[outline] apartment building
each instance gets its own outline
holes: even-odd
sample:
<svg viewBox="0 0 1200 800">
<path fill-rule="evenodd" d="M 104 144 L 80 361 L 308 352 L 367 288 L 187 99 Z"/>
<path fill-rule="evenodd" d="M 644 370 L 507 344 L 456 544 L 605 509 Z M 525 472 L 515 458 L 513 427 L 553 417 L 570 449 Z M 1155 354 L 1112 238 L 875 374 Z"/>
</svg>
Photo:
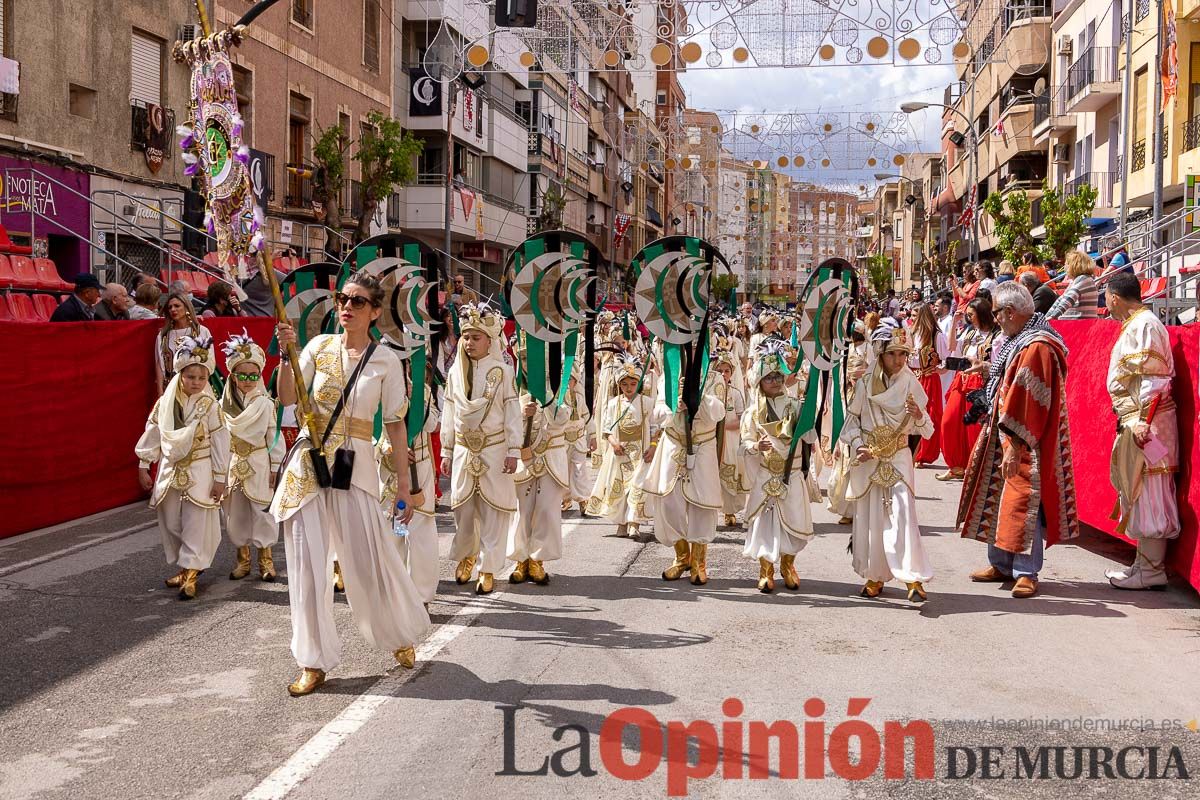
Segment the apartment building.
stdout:
<svg viewBox="0 0 1200 800">
<path fill-rule="evenodd" d="M 722 152 L 718 176 L 719 190 L 716 204 L 718 211 L 715 236 L 710 239 L 718 248 L 729 263 L 733 274 L 738 276 L 740 289 L 747 292 L 751 281 L 747 272 L 747 235 L 748 213 L 746 201 L 746 186 L 751 166 L 734 158 L 731 153 Z"/>
</svg>

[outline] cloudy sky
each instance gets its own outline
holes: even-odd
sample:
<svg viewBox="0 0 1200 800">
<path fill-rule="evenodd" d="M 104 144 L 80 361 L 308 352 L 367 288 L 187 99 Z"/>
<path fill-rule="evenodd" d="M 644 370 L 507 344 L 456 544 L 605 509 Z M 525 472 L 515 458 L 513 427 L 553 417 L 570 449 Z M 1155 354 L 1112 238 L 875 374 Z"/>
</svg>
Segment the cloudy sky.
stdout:
<svg viewBox="0 0 1200 800">
<path fill-rule="evenodd" d="M 904 102 L 914 100 L 942 102 L 945 87 L 954 80 L 954 68 L 949 65 L 920 65 L 898 66 L 854 65 L 786 68 L 712 69 L 690 69 L 681 78 L 691 108 L 746 113 L 815 112 L 870 112 L 892 114 Z M 940 111 L 931 109 L 910 116 L 912 140 L 923 150 L 937 150 Z M 866 179 L 869 183 L 873 170 L 852 174 L 830 171 L 826 174 L 831 182 L 840 183 Z"/>
</svg>

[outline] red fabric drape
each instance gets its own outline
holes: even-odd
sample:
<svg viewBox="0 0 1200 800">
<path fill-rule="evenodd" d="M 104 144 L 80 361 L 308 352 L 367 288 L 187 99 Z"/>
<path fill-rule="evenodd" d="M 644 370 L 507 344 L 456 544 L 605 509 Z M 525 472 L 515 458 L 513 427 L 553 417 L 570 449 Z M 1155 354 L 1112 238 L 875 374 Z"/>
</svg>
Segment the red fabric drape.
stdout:
<svg viewBox="0 0 1200 800">
<path fill-rule="evenodd" d="M 39 324 L 0 322 L 0 419 L 5 420 L 10 444 L 0 462 L 0 538 L 92 514 L 144 498 L 137 481 L 137 460 L 133 450 L 155 398 L 154 340 L 161 323 L 146 321 Z M 230 333 L 246 328 L 258 343 L 268 345 L 273 332 L 272 318 L 210 318 L 203 321 L 219 346 Z M 217 347 L 218 363 L 223 365 L 223 355 Z M 269 359 L 268 370 L 273 369 L 276 359 Z"/>
<path fill-rule="evenodd" d="M 1105 385 L 1110 352 L 1119 332 L 1119 324 L 1111 320 L 1062 320 L 1053 322 L 1069 346 L 1067 398 L 1079 516 L 1081 522 L 1115 536 L 1116 521 L 1109 518 L 1117 498 L 1109 480 L 1110 453 L 1116 432 L 1116 420 Z M 1177 495 L 1182 527 L 1181 536 L 1171 544 L 1168 553 L 1168 568 L 1187 579 L 1194 588 L 1200 589 L 1200 523 L 1196 509 L 1200 507 L 1200 454 L 1197 450 L 1197 380 L 1200 367 L 1200 326 L 1170 327 L 1176 376 L 1172 386 L 1180 427 L 1180 469 Z"/>
<path fill-rule="evenodd" d="M 941 446 L 940 434 L 943 412 L 942 391 L 940 377 L 934 372 L 921 378 L 920 382 L 928 397 L 926 409 L 929 414 L 934 427 L 934 433 L 930 438 L 921 440 L 914 455 L 914 461 L 918 464 L 929 464 L 935 462 L 939 457 Z"/>
</svg>

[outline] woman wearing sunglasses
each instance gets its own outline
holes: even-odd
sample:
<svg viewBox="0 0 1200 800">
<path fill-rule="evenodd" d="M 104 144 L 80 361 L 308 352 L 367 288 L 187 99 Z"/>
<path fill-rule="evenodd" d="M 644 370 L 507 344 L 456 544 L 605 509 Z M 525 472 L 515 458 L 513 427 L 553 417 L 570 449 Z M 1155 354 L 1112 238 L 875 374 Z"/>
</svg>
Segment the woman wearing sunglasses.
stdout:
<svg viewBox="0 0 1200 800">
<path fill-rule="evenodd" d="M 271 550 L 278 540 L 278 526 L 264 507 L 270 504 L 277 469 L 284 456 L 284 441 L 277 433 L 276 404 L 263 385 L 262 372 L 267 358 L 264 350 L 243 330 L 242 334 L 231 335 L 223 347 L 228 375 L 221 401 L 221 409 L 231 436 L 231 458 L 224 506 L 228 537 L 237 549 L 237 560 L 229 579 L 240 580 L 252 572 L 251 547 L 255 547 L 260 580 L 272 581 L 277 577 Z"/>
<path fill-rule="evenodd" d="M 336 297 L 336 311 L 342 334 L 316 336 L 309 341 L 299 358 L 304 382 L 310 386 L 316 428 L 325 439 L 322 449 L 334 479 L 329 487 L 319 487 L 309 450 L 316 444 L 305 441 L 293 450 L 270 510 L 282 525 L 289 573 L 289 595 L 293 626 L 292 652 L 303 672 L 287 689 L 294 696 L 308 695 L 324 683 L 326 673 L 340 662 L 340 644 L 332 611 L 333 589 L 331 562 L 336 551 L 344 579 L 346 595 L 361 633 L 370 644 L 392 653 L 399 664 L 409 669 L 415 664 L 415 644 L 428 628 L 429 618 L 390 531 L 393 520 L 380 506 L 379 470 L 374 457 L 374 421 L 378 411 L 392 446 L 393 471 L 407 475 L 408 451 L 404 417 L 408 403 L 403 363 L 391 349 L 374 346 L 369 331 L 381 314 L 384 293 L 376 279 L 362 272 L 351 276 Z M 279 370 L 278 395 L 284 405 L 296 402 L 296 390 L 291 369 Z M 396 499 L 405 506 L 395 513 L 407 524 L 413 513 L 407 480 L 397 481 Z M 281 347 L 297 342 L 293 325 L 281 321 L 276 330 Z"/>
</svg>

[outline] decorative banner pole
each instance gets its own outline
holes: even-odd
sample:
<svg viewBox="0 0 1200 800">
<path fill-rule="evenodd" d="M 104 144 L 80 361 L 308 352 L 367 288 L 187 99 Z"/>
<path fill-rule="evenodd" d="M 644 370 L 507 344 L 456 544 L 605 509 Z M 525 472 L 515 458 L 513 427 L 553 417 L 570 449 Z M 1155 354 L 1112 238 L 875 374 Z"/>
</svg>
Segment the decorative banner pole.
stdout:
<svg viewBox="0 0 1200 800">
<path fill-rule="evenodd" d="M 262 227 L 266 224 L 261 209 L 256 207 L 248 168 L 249 149 L 241 144 L 242 120 L 239 113 L 228 51 L 241 42 L 246 25 L 278 0 L 264 0 L 249 10 L 235 27 L 213 34 L 203 0 L 195 0 L 203 37 L 189 42 L 176 42 L 172 50 L 174 60 L 191 66 L 190 126 L 181 126 L 183 157 L 188 164 L 184 174 L 199 176 L 205 197 L 207 230 L 216 237 L 219 263 L 227 282 L 237 289 L 237 277 L 244 277 L 244 259 L 255 258 L 271 289 L 277 318 L 281 322 L 287 321 L 285 306 L 277 279 L 263 249 Z M 299 420 L 314 447 L 318 449 L 322 433 L 317 428 L 295 345 L 289 344 L 284 351 L 294 378 Z"/>
</svg>

